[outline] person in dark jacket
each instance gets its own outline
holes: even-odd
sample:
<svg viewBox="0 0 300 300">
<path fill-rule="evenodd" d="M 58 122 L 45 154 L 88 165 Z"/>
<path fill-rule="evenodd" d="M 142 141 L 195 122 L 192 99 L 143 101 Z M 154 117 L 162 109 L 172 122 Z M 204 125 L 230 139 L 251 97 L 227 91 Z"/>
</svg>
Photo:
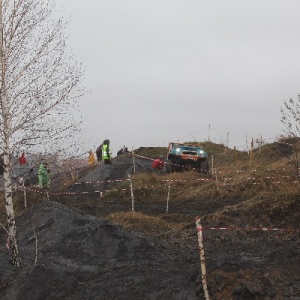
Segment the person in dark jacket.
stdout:
<svg viewBox="0 0 300 300">
<path fill-rule="evenodd" d="M 102 143 L 96 150 L 97 161 L 100 162 L 101 162 L 102 158 L 102 146 L 103 148 Z"/>
</svg>

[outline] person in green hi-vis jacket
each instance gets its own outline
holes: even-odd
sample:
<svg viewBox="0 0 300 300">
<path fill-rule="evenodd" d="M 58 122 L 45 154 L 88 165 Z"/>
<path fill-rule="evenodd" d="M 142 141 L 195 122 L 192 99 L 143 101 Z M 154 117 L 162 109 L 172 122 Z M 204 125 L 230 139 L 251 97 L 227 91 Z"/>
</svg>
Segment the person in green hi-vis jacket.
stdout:
<svg viewBox="0 0 300 300">
<path fill-rule="evenodd" d="M 104 164 L 111 164 L 110 147 L 110 142 L 107 138 L 106 140 L 104 140 L 102 148 L 102 159 L 104 162 Z"/>
<path fill-rule="evenodd" d="M 38 172 L 38 176 L 39 186 L 41 188 L 48 188 L 49 186 L 49 173 L 48 166 L 47 162 L 41 162 L 39 166 Z"/>
</svg>

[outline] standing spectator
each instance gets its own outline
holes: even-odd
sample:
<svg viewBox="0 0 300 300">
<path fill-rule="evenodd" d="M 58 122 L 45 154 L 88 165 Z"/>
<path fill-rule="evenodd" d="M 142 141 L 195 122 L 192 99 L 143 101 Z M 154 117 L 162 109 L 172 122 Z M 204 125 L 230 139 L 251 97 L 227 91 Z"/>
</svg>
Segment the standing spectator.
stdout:
<svg viewBox="0 0 300 300">
<path fill-rule="evenodd" d="M 102 158 L 104 162 L 104 164 L 111 164 L 110 155 L 110 142 L 107 138 L 105 141 L 104 139 L 102 150 Z"/>
<path fill-rule="evenodd" d="M 128 148 L 126 146 L 125 148 L 125 144 L 122 149 L 123 154 L 126 154 L 128 152 Z"/>
<path fill-rule="evenodd" d="M 96 150 L 97 161 L 100 162 L 102 159 L 102 143 Z"/>
<path fill-rule="evenodd" d="M 21 166 L 25 166 L 27 162 L 26 161 L 25 153 L 23 151 L 22 154 L 19 159 L 19 163 Z"/>
<path fill-rule="evenodd" d="M 39 166 L 38 172 L 38 176 L 39 186 L 41 188 L 48 188 L 49 186 L 49 171 L 47 162 L 41 162 Z"/>
<path fill-rule="evenodd" d="M 95 164 L 95 158 L 93 153 L 91 149 L 89 152 L 88 162 L 89 166 L 91 166 Z"/>
</svg>

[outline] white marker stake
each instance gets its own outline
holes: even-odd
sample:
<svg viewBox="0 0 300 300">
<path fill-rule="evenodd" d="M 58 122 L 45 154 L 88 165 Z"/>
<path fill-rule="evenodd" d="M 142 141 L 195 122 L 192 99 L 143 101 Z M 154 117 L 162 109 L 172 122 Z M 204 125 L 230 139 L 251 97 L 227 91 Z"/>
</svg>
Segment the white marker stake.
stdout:
<svg viewBox="0 0 300 300">
<path fill-rule="evenodd" d="M 168 190 L 167 202 L 166 209 L 166 215 L 168 212 L 169 205 L 170 191 L 170 181 L 169 179 Z"/>
<path fill-rule="evenodd" d="M 207 300 L 211 299 L 209 297 L 207 286 L 206 277 L 206 272 L 205 257 L 203 243 L 203 229 L 200 223 L 200 217 L 196 217 L 196 227 L 197 231 L 199 248 L 200 254 L 201 269 L 202 277 L 202 282 L 204 293 L 205 299 Z"/>
<path fill-rule="evenodd" d="M 24 180 L 24 178 L 21 178 L 23 191 L 24 197 L 24 208 L 27 209 L 27 198 L 25 185 Z"/>
<path fill-rule="evenodd" d="M 132 212 L 134 215 L 135 210 L 134 212 L 134 199 L 133 188 L 132 183 L 131 176 L 129 173 L 128 176 L 130 184 L 131 195 L 132 201 Z"/>
</svg>

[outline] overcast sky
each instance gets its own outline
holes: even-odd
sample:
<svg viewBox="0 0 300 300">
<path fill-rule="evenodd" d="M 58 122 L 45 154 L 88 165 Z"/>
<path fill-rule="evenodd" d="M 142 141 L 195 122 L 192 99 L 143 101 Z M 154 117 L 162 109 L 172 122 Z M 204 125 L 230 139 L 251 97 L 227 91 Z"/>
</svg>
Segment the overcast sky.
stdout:
<svg viewBox="0 0 300 300">
<path fill-rule="evenodd" d="M 217 143 L 227 143 L 240 149 L 245 148 L 246 140 L 262 137 L 270 142 L 283 133 L 283 126 L 280 121 L 280 108 L 285 100 L 292 98 L 296 99 L 300 89 L 300 76 L 299 72 L 300 60 L 300 0 L 206 0 L 65 0 L 58 0 L 58 6 L 62 8 L 64 17 L 71 22 L 69 26 L 69 45 L 77 57 L 86 67 L 86 87 L 92 92 L 83 100 L 82 111 L 87 118 L 86 128 L 90 142 L 86 146 L 88 150 L 108 138 L 115 153 L 125 144 L 130 149 L 142 146 L 167 146 L 169 141 L 204 141 L 209 139 Z"/>
</svg>

